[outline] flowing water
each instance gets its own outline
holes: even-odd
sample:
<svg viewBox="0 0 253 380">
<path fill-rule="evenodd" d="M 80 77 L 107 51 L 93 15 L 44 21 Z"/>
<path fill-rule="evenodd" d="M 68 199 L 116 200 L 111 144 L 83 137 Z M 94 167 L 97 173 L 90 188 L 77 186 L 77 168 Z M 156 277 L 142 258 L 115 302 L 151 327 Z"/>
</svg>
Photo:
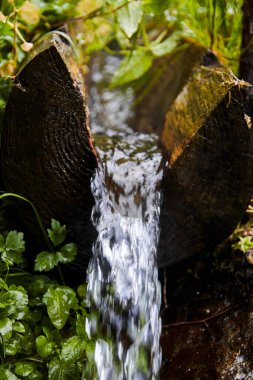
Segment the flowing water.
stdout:
<svg viewBox="0 0 253 380">
<path fill-rule="evenodd" d="M 135 134 L 128 126 L 127 120 L 131 112 L 130 105 L 133 100 L 131 91 L 124 93 L 117 91 L 113 93 L 105 89 L 100 92 L 100 84 L 107 75 L 111 75 L 119 61 L 112 61 L 115 57 L 111 57 L 104 66 L 102 75 L 99 67 L 95 68 L 90 96 L 92 100 L 91 122 L 96 148 L 100 158 L 100 162 L 93 178 L 91 186 L 95 202 L 92 214 L 92 221 L 99 234 L 93 248 L 93 255 L 87 271 L 88 287 L 88 297 L 94 311 L 91 317 L 86 322 L 86 330 L 89 336 L 95 339 L 94 361 L 89 370 L 88 378 L 103 380 L 157 380 L 161 362 L 160 336 L 161 330 L 161 321 L 159 316 L 161 293 L 156 260 L 156 251 L 159 237 L 160 185 L 162 177 L 162 156 L 158 146 L 158 138 L 154 135 Z"/>
<path fill-rule="evenodd" d="M 101 158 L 101 162 L 92 181 L 92 189 L 95 201 L 92 217 L 93 222 L 98 232 L 98 237 L 93 249 L 93 256 L 88 269 L 88 293 L 92 303 L 98 313 L 86 326 L 89 336 L 100 337 L 96 342 L 95 351 L 95 365 L 97 372 L 97 380 L 146 379 L 157 379 L 161 361 L 161 352 L 159 343 L 161 328 L 161 322 L 159 316 L 161 294 L 156 261 L 156 251 L 159 235 L 159 217 L 160 199 L 159 184 L 162 176 L 161 165 L 161 155 L 157 147 L 156 137 L 145 135 L 126 135 L 118 134 L 117 138 L 108 139 L 99 138 L 104 141 L 103 149 L 98 149 Z"/>
</svg>

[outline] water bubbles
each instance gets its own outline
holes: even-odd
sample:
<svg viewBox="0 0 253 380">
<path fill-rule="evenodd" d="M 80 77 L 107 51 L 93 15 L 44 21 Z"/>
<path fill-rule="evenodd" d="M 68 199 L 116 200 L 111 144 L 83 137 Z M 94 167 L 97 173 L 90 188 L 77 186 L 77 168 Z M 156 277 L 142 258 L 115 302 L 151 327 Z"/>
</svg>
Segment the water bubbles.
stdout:
<svg viewBox="0 0 253 380">
<path fill-rule="evenodd" d="M 105 380 L 154 380 L 158 379 L 158 375 L 161 362 L 161 351 L 159 343 L 161 330 L 161 322 L 159 316 L 161 297 L 161 292 L 156 261 L 156 251 L 159 235 L 159 227 L 160 197 L 159 186 L 162 176 L 160 166 L 162 157 L 157 147 L 157 138 L 152 135 L 127 134 L 122 132 L 117 135 L 117 139 L 99 148 L 101 162 L 92 181 L 92 189 L 95 200 L 95 204 L 92 214 L 92 220 L 98 232 L 98 238 L 93 248 L 93 256 L 88 269 L 88 292 L 90 300 L 97 311 L 95 329 L 88 323 L 86 327 L 87 333 L 100 338 L 96 343 L 94 358 L 96 371 L 92 379 Z"/>
</svg>

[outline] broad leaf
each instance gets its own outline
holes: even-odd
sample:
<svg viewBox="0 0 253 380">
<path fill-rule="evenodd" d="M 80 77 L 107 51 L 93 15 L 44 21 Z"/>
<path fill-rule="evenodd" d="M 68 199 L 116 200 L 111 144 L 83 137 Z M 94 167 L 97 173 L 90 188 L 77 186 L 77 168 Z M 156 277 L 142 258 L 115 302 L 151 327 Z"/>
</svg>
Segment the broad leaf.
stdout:
<svg viewBox="0 0 253 380">
<path fill-rule="evenodd" d="M 154 14 L 159 16 L 160 15 L 168 8 L 170 4 L 170 0 L 142 0 L 143 8 L 144 11 L 148 13 Z"/>
<path fill-rule="evenodd" d="M 66 264 L 72 262 L 75 258 L 77 254 L 77 248 L 76 244 L 72 243 L 69 243 L 65 245 L 57 252 L 57 256 L 58 262 Z"/>
<path fill-rule="evenodd" d="M 74 363 L 78 360 L 85 350 L 86 346 L 86 341 L 77 336 L 73 336 L 67 340 L 63 345 L 61 355 L 61 361 L 66 364 L 69 364 Z"/>
<path fill-rule="evenodd" d="M 0 321 L 0 334 L 3 338 L 7 340 L 11 338 L 12 334 L 12 330 L 13 328 L 11 320 L 8 318 L 1 318 Z"/>
<path fill-rule="evenodd" d="M 52 219 L 51 224 L 51 229 L 48 229 L 48 235 L 54 246 L 58 246 L 60 244 L 65 240 L 66 236 L 66 227 L 65 225 L 61 226 L 60 222 L 54 219 Z"/>
<path fill-rule="evenodd" d="M 49 356 L 52 355 L 55 345 L 55 343 L 53 342 L 49 342 L 47 338 L 45 336 L 41 335 L 36 338 L 36 346 L 38 355 L 45 359 Z"/>
<path fill-rule="evenodd" d="M 55 253 L 47 252 L 49 251 L 44 251 L 40 253 L 39 253 L 36 258 L 35 261 L 35 268 L 34 266 L 35 271 L 49 271 L 53 269 L 58 263 L 58 257 Z"/>
<path fill-rule="evenodd" d="M 71 288 L 66 286 L 60 286 L 62 287 L 58 287 L 58 289 L 61 289 L 62 293 L 66 299 L 68 303 L 69 307 L 70 308 L 75 310 L 79 308 L 78 301 L 75 291 Z"/>
<path fill-rule="evenodd" d="M 16 338 L 17 337 L 12 337 L 6 342 L 5 347 L 5 353 L 6 355 L 15 356 L 17 353 L 20 347 L 20 339 Z"/>
<path fill-rule="evenodd" d="M 36 365 L 32 363 L 18 362 L 16 362 L 15 365 L 15 369 L 14 371 L 16 375 L 24 377 L 28 376 L 36 369 Z"/>
<path fill-rule="evenodd" d="M 48 314 L 52 323 L 57 329 L 61 329 L 65 324 L 68 318 L 69 314 L 69 307 L 68 298 L 65 291 L 59 287 L 59 288 L 54 289 L 50 287 L 43 297 L 43 301 L 46 305 L 47 307 Z"/>
<path fill-rule="evenodd" d="M 129 39 L 136 33 L 139 27 L 143 15 L 141 2 L 137 1 L 128 4 L 120 9 L 117 16 L 118 18 L 118 23 Z"/>
<path fill-rule="evenodd" d="M 173 35 L 162 42 L 157 44 L 157 43 L 153 42 L 155 43 L 150 44 L 150 48 L 155 57 L 161 57 L 172 52 L 177 46 L 178 44 L 178 35 L 179 34 L 175 33 Z"/>
<path fill-rule="evenodd" d="M 13 330 L 19 333 L 25 333 L 26 331 L 24 326 L 21 322 L 17 321 L 16 320 L 13 324 Z"/>
<path fill-rule="evenodd" d="M 146 72 L 150 67 L 152 65 L 153 57 L 151 53 L 145 50 L 134 50 L 132 54 L 128 56 L 122 61 L 113 78 L 111 84 L 113 86 L 123 85 L 127 83 L 131 82 L 139 78 L 146 73 Z"/>
<path fill-rule="evenodd" d="M 57 358 L 56 357 L 51 360 L 51 361 L 49 365 L 48 372 L 48 380 L 68 380 L 77 378 L 78 379 L 80 377 L 79 372 L 76 365 L 74 364 L 67 365 L 63 363 Z"/>
<path fill-rule="evenodd" d="M 3 380 L 19 380 L 14 373 L 13 374 L 10 370 L 6 369 L 0 368 L 0 379 Z"/>
<path fill-rule="evenodd" d="M 7 236 L 6 241 L 6 245 L 5 250 L 10 251 L 20 252 L 24 252 L 25 250 L 24 234 L 20 232 L 14 231 L 10 231 Z"/>
<path fill-rule="evenodd" d="M 12 315 L 12 318 L 17 319 L 22 319 L 27 311 L 28 299 L 27 293 L 26 293 L 25 289 L 21 286 L 17 286 L 12 284 L 9 288 L 9 291 L 5 292 L 5 293 L 0 295 L 0 303 L 5 305 L 5 308 L 6 316 L 8 316 Z"/>
<path fill-rule="evenodd" d="M 81 315 L 77 313 L 76 320 L 76 332 L 79 338 L 80 338 L 84 340 L 89 340 L 89 339 L 86 332 L 85 327 L 85 318 L 81 316 Z"/>
<path fill-rule="evenodd" d="M 5 242 L 2 235 L 0 235 L 0 252 L 2 252 L 1 257 L 2 259 L 6 264 L 11 266 L 15 264 L 21 264 L 23 261 L 23 256 L 22 254 L 25 250 L 25 243 L 23 239 L 23 233 L 15 231 L 10 231 L 7 236 Z"/>
</svg>

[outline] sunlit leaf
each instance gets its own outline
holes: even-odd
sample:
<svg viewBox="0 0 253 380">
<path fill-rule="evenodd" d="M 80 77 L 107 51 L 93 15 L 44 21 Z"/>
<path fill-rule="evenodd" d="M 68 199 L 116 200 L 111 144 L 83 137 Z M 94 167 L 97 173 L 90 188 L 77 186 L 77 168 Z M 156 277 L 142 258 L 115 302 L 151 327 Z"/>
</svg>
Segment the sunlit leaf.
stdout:
<svg viewBox="0 0 253 380">
<path fill-rule="evenodd" d="M 15 369 L 14 371 L 16 375 L 24 377 L 28 376 L 36 369 L 36 365 L 32 363 L 20 362 L 16 362 L 15 365 Z"/>
<path fill-rule="evenodd" d="M 67 365 L 66 364 L 61 362 L 56 356 L 55 358 L 54 358 L 50 361 L 48 371 L 48 380 L 71 380 L 76 378 L 78 379 L 80 375 L 76 365 L 75 364 L 71 364 Z"/>
<path fill-rule="evenodd" d="M 153 55 L 149 51 L 143 50 L 134 50 L 132 54 L 128 56 L 122 61 L 120 66 L 113 76 L 111 84 L 114 87 L 119 85 L 123 85 L 131 82 L 139 78 L 146 73 L 147 70 L 151 67 L 153 60 Z"/>
<path fill-rule="evenodd" d="M 144 11 L 148 13 L 159 15 L 167 9 L 168 9 L 170 4 L 170 0 L 142 0 L 143 8 Z"/>
<path fill-rule="evenodd" d="M 8 318 L 1 318 L 0 321 L 0 335 L 5 339 L 10 339 L 12 334 L 12 330 L 13 328 L 11 320 Z"/>
<path fill-rule="evenodd" d="M 52 219 L 51 224 L 51 229 L 48 229 L 48 235 L 51 241 L 53 242 L 54 246 L 58 246 L 60 244 L 65 240 L 66 236 L 66 226 L 64 225 L 62 226 L 58 220 Z"/>
<path fill-rule="evenodd" d="M 35 260 L 35 268 L 34 266 L 35 271 L 49 271 L 53 269 L 58 263 L 58 259 L 57 254 L 46 251 L 44 251 L 37 255 L 37 256 Z"/>
<path fill-rule="evenodd" d="M 75 363 L 80 357 L 85 350 L 86 344 L 85 340 L 84 340 L 77 336 L 73 336 L 67 340 L 63 345 L 61 355 L 61 359 L 63 363 L 68 364 Z"/>
<path fill-rule="evenodd" d="M 77 313 L 76 324 L 76 332 L 79 338 L 84 340 L 88 340 L 88 337 L 85 328 L 85 318 L 81 316 L 81 315 Z"/>
<path fill-rule="evenodd" d="M 1 368 L 0 369 L 0 376 L 1 380 L 18 380 L 17 376 L 14 373 L 7 369 Z"/>
<path fill-rule="evenodd" d="M 29 26 L 34 26 L 39 23 L 40 19 L 40 7 L 36 4 L 30 1 L 25 1 L 25 3 L 23 5 L 19 10 L 18 16 L 23 21 Z"/>
<path fill-rule="evenodd" d="M 15 231 L 10 231 L 7 236 L 5 240 L 1 234 L 0 237 L 0 251 L 1 253 L 2 251 L 1 258 L 6 264 L 11 266 L 15 264 L 21 264 L 23 261 L 23 256 L 22 254 L 25 250 L 25 243 L 23 237 L 23 233 Z"/>
<path fill-rule="evenodd" d="M 9 291 L 6 292 L 2 294 L 0 294 L 0 301 L 1 303 L 6 305 L 5 309 L 7 315 L 5 316 L 9 316 L 12 315 L 13 318 L 18 319 L 22 319 L 27 311 L 28 299 L 27 293 L 25 289 L 21 286 L 17 286 L 13 284 L 9 287 Z"/>
<path fill-rule="evenodd" d="M 132 2 L 123 7 L 119 10 L 117 14 L 118 20 L 120 26 L 127 36 L 129 38 L 131 38 L 138 29 L 139 26 L 142 19 L 142 7 L 141 2 L 137 1 L 136 2 Z"/>
<path fill-rule="evenodd" d="M 57 256 L 58 262 L 66 264 L 72 262 L 75 258 L 77 254 L 77 248 L 76 244 L 72 243 L 69 243 L 65 245 L 58 251 L 57 252 Z"/>
<path fill-rule="evenodd" d="M 5 344 L 5 354 L 11 356 L 15 356 L 17 353 L 19 349 L 20 345 L 20 339 L 19 339 L 16 337 L 11 337 Z"/>
<path fill-rule="evenodd" d="M 66 291 L 63 290 L 65 289 L 58 288 L 54 289 L 50 287 L 43 297 L 43 302 L 46 304 L 47 308 L 48 314 L 52 323 L 57 329 L 61 329 L 65 324 L 68 318 L 69 314 L 69 309 L 68 296 L 66 295 Z"/>
<path fill-rule="evenodd" d="M 162 42 L 157 44 L 155 42 L 150 44 L 150 48 L 155 57 L 161 57 L 172 52 L 177 46 L 178 44 L 178 35 L 177 33 L 173 33 L 173 35 Z"/>
</svg>

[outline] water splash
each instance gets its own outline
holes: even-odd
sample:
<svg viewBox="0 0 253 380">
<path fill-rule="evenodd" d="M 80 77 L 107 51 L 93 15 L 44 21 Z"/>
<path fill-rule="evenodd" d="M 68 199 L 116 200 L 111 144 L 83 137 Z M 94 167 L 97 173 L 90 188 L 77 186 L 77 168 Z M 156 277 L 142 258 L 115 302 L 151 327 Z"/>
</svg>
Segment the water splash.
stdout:
<svg viewBox="0 0 253 380">
<path fill-rule="evenodd" d="M 96 142 L 101 161 L 92 181 L 92 190 L 95 200 L 95 204 L 92 215 L 92 219 L 98 233 L 98 237 L 93 249 L 93 257 L 88 268 L 88 295 L 96 312 L 86 324 L 86 330 L 89 336 L 96 338 L 96 343 L 94 355 L 94 364 L 95 372 L 89 375 L 94 379 L 105 380 L 132 380 L 157 379 L 161 362 L 161 351 L 159 342 L 161 330 L 161 322 L 159 316 L 159 312 L 161 300 L 161 292 L 156 261 L 156 251 L 159 235 L 160 190 L 159 185 L 162 177 L 161 162 L 162 157 L 160 152 L 157 148 L 157 137 L 152 135 L 128 134 L 118 133 L 117 137 L 97 137 Z"/>
</svg>

